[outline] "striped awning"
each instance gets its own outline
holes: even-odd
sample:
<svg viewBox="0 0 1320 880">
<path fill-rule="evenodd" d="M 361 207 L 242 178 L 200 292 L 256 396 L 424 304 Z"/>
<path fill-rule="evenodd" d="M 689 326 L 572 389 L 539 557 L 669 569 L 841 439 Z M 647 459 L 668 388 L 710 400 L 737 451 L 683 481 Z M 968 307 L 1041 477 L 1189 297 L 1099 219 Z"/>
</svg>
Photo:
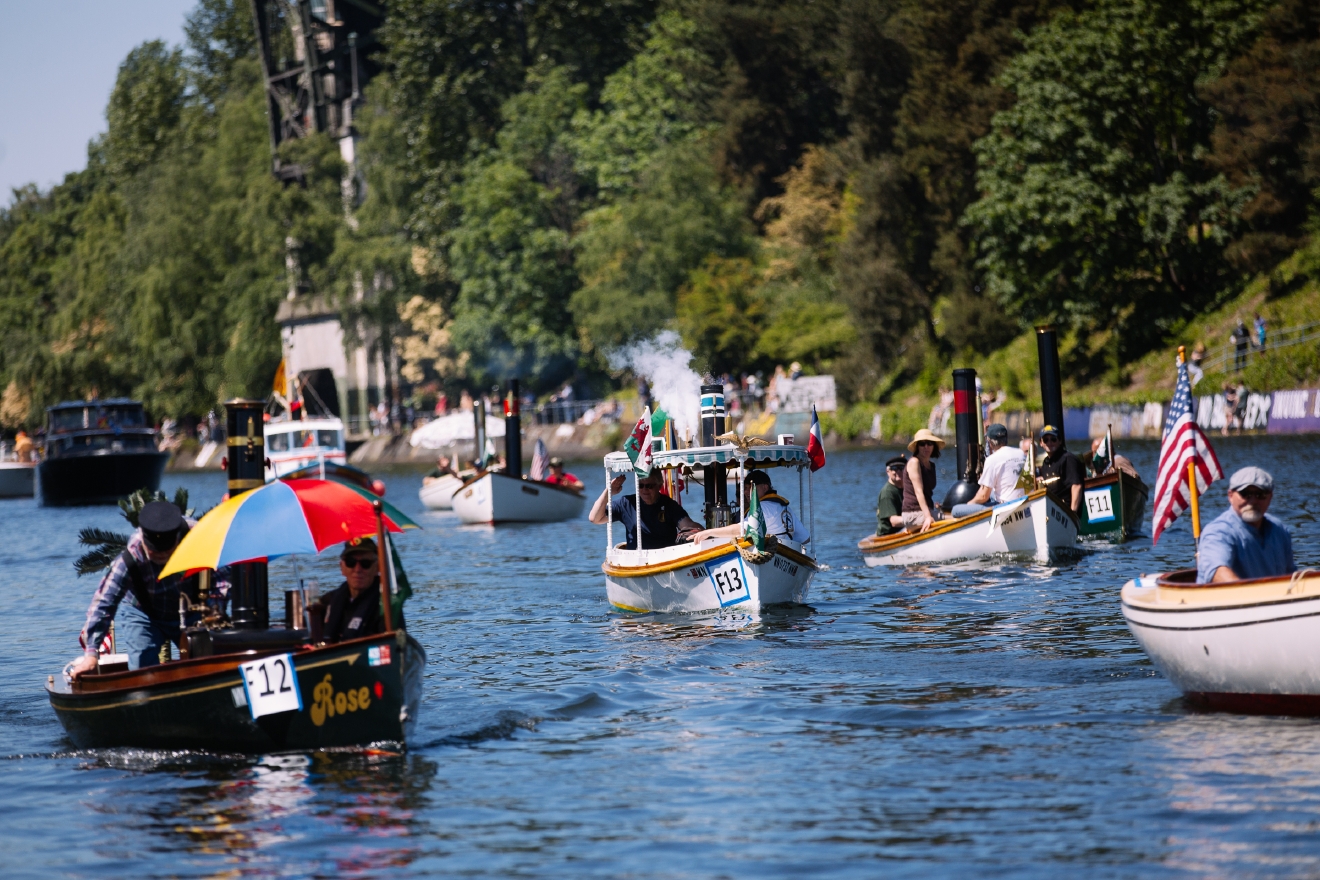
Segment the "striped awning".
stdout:
<svg viewBox="0 0 1320 880">
<path fill-rule="evenodd" d="M 752 447 L 745 455 L 732 445 L 723 445 L 716 447 L 697 447 L 657 452 L 653 459 L 653 467 L 660 469 L 671 469 L 685 465 L 695 467 L 717 464 L 735 465 L 745 458 L 747 467 L 759 469 L 782 466 L 805 466 L 810 463 L 804 447 L 793 445 L 773 445 Z M 605 457 L 605 468 L 612 473 L 626 473 L 632 470 L 632 463 L 625 452 L 612 452 Z"/>
</svg>

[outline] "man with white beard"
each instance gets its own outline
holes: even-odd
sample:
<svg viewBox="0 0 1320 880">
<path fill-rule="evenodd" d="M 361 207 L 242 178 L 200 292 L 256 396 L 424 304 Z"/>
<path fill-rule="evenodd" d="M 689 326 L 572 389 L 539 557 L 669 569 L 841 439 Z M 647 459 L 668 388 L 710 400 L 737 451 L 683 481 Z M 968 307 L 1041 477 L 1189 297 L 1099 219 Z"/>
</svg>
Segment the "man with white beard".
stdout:
<svg viewBox="0 0 1320 880">
<path fill-rule="evenodd" d="M 1266 513 L 1272 499 L 1273 478 L 1266 470 L 1253 466 L 1238 470 L 1230 479 L 1228 494 L 1230 508 L 1203 529 L 1198 548 L 1198 583 L 1231 582 L 1246 579 L 1279 576 L 1294 573 L 1295 567 L 1290 535 L 1282 521 Z"/>
</svg>

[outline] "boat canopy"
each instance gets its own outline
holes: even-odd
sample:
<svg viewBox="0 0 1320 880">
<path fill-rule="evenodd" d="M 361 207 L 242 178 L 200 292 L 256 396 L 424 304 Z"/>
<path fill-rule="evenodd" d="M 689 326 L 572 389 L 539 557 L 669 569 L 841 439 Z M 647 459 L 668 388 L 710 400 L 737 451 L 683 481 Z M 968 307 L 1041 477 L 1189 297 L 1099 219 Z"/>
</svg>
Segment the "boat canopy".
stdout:
<svg viewBox="0 0 1320 880">
<path fill-rule="evenodd" d="M 810 464 L 805 447 L 793 445 L 771 445 L 751 447 L 745 452 L 730 444 L 716 447 L 696 447 L 655 452 L 653 456 L 653 469 L 665 470 L 684 466 L 702 466 L 716 464 L 737 464 L 741 462 L 750 469 L 760 469 L 785 466 L 801 468 Z M 607 471 L 614 473 L 626 473 L 632 471 L 633 465 L 626 452 L 611 452 L 604 458 Z"/>
</svg>

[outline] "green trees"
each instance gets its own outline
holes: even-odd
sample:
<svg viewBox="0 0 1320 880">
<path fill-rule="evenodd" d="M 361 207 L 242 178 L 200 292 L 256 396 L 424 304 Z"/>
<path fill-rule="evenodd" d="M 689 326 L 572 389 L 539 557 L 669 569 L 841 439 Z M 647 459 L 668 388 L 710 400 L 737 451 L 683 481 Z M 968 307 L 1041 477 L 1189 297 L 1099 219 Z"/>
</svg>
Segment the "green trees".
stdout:
<svg viewBox="0 0 1320 880">
<path fill-rule="evenodd" d="M 1197 85 L 1217 74 L 1251 30 L 1259 4 L 1195 0 L 1105 0 L 1083 14 L 1062 13 L 1033 33 L 1003 76 L 1017 103 L 995 117 L 991 132 L 977 145 L 983 198 L 965 214 L 978 237 L 980 262 L 992 294 L 1026 321 L 1058 319 L 1118 331 L 1119 356 L 1148 349 L 1177 320 L 1194 313 L 1221 293 L 1225 279 L 1222 253 L 1246 194 L 1201 162 L 1216 121 L 1212 107 L 1198 95 Z"/>
</svg>

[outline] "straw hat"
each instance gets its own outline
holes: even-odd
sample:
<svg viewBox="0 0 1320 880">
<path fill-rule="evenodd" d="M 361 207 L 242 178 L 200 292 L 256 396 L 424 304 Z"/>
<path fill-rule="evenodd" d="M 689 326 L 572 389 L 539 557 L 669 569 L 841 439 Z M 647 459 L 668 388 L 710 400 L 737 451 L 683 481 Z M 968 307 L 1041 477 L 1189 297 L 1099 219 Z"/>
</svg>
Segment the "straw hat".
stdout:
<svg viewBox="0 0 1320 880">
<path fill-rule="evenodd" d="M 937 450 L 941 450 L 946 446 L 946 441 L 925 428 L 918 430 L 907 447 L 909 451 L 915 453 L 917 444 L 922 441 L 931 441 L 935 443 Z"/>
</svg>

